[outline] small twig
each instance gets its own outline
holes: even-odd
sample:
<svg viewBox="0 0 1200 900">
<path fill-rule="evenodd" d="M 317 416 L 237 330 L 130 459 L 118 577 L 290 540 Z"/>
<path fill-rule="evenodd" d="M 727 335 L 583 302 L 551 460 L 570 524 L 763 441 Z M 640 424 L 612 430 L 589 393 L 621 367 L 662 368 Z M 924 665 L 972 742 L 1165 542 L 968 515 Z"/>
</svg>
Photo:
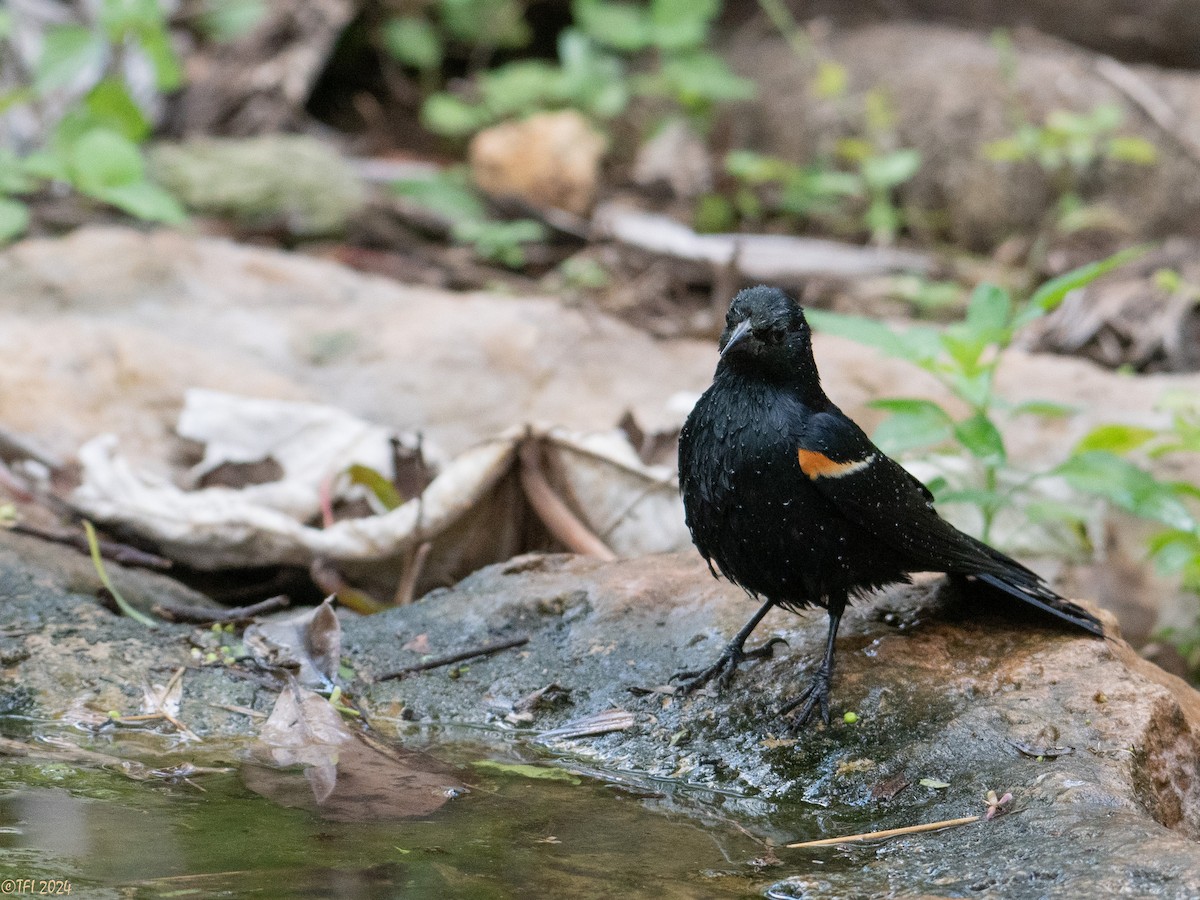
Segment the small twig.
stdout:
<svg viewBox="0 0 1200 900">
<path fill-rule="evenodd" d="M 416 586 L 424 567 L 425 562 L 432 548 L 432 544 L 426 541 L 419 544 L 410 554 L 396 589 L 393 599 L 393 604 L 397 606 L 405 606 L 411 604 L 415 598 Z"/>
<path fill-rule="evenodd" d="M 102 557 L 124 565 L 159 570 L 167 570 L 173 566 L 173 561 L 122 543 L 102 539 L 98 539 L 99 552 Z M 9 529 L 13 532 L 73 547 L 86 554 L 90 552 L 90 546 L 85 536 L 72 532 L 54 531 L 46 530 L 23 524 L 15 524 Z"/>
<path fill-rule="evenodd" d="M 219 610 L 203 607 L 179 604 L 163 601 L 153 603 L 152 610 L 156 615 L 168 620 L 193 624 L 206 624 L 238 622 L 249 620 L 261 614 L 288 607 L 291 600 L 285 595 L 279 595 L 248 606 Z"/>
<path fill-rule="evenodd" d="M 400 678 L 406 675 L 433 669 L 478 657 L 490 655 L 506 650 L 522 646 L 530 641 L 529 635 L 516 638 L 437 658 L 402 668 L 398 670 L 376 677 L 376 682 Z"/>
<path fill-rule="evenodd" d="M 574 552 L 593 556 L 611 562 L 617 558 L 616 554 L 581 521 L 554 490 L 547 479 L 542 468 L 540 447 L 537 441 L 531 438 L 522 442 L 519 452 L 521 486 L 534 511 L 553 536 Z"/>
<path fill-rule="evenodd" d="M 933 831 L 972 823 L 979 820 L 982 816 L 975 815 L 955 819 L 904 827 L 832 838 L 795 843 L 784 845 L 789 849 L 829 846 L 846 843 L 862 842 L 871 840 L 888 838 L 910 834 Z"/>
<path fill-rule="evenodd" d="M 1156 92 L 1152 86 L 1129 67 L 1110 57 L 1102 56 L 1094 64 L 1095 72 L 1111 85 L 1142 111 L 1152 123 L 1178 146 L 1193 163 L 1200 165 L 1200 149 L 1193 140 L 1182 132 L 1180 116 L 1172 106 Z"/>
</svg>

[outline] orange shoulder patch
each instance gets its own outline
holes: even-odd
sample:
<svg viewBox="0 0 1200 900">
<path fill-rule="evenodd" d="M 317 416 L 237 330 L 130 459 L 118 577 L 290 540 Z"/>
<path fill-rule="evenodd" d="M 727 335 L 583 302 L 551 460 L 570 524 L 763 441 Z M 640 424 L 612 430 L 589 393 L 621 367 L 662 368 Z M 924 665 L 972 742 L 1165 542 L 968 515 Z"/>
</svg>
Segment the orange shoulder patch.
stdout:
<svg viewBox="0 0 1200 900">
<path fill-rule="evenodd" d="M 818 451 L 811 451 L 800 447 L 797 454 L 800 467 L 804 474 L 811 479 L 827 477 L 832 478 L 842 477 L 864 469 L 873 462 L 876 454 L 871 454 L 864 459 L 844 462 L 836 462 Z"/>
</svg>

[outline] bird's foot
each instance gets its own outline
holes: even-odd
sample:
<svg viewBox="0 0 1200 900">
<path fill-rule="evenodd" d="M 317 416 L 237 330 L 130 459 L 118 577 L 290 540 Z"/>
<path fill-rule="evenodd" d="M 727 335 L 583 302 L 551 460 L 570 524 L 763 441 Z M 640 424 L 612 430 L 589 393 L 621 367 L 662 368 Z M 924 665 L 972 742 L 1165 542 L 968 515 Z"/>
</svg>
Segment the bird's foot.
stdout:
<svg viewBox="0 0 1200 900">
<path fill-rule="evenodd" d="M 812 680 L 798 697 L 784 706 L 779 712 L 779 716 L 786 716 L 799 707 L 801 711 L 792 719 L 790 727 L 794 731 L 801 730 L 818 708 L 824 724 L 828 726 L 830 722 L 830 710 L 829 701 L 831 681 L 831 672 L 822 667 L 815 674 Z"/>
<path fill-rule="evenodd" d="M 773 637 L 760 647 L 748 651 L 741 645 L 730 643 L 715 662 L 707 668 L 699 670 L 687 670 L 674 673 L 669 680 L 673 682 L 679 680 L 678 693 L 688 694 L 702 687 L 716 678 L 718 690 L 724 689 L 731 681 L 739 665 L 747 659 L 770 658 L 777 643 L 787 643 L 783 638 Z"/>
</svg>

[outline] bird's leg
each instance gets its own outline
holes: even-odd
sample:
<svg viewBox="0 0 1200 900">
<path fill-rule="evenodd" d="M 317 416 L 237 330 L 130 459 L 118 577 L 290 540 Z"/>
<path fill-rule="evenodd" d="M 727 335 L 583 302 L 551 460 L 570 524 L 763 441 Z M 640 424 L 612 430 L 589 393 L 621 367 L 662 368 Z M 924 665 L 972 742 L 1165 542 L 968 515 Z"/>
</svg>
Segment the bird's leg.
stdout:
<svg viewBox="0 0 1200 900">
<path fill-rule="evenodd" d="M 830 721 L 829 696 L 834 665 L 835 641 L 840 621 L 846 605 L 847 599 L 844 594 L 836 598 L 831 597 L 828 606 L 829 624 L 826 648 L 822 663 L 808 685 L 800 695 L 781 709 L 778 715 L 785 716 L 798 707 L 804 706 L 792 722 L 793 729 L 799 729 L 808 721 L 815 709 L 819 706 L 822 719 L 827 726 Z"/>
<path fill-rule="evenodd" d="M 670 680 L 680 680 L 679 691 L 685 694 L 700 688 L 714 678 L 718 678 L 718 687 L 723 688 L 730 682 L 739 664 L 746 659 L 770 657 L 775 644 L 784 642 L 782 638 L 772 638 L 764 645 L 748 652 L 743 647 L 752 632 L 774 605 L 774 601 L 768 600 L 761 607 L 730 641 L 716 661 L 706 669 L 682 671 L 673 674 Z"/>
</svg>

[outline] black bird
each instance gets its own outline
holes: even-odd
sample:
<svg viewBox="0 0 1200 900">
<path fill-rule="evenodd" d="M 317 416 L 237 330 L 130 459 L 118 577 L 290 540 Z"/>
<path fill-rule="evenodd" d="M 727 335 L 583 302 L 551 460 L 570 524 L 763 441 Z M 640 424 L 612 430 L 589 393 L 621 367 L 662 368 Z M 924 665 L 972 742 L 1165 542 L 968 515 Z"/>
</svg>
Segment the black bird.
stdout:
<svg viewBox="0 0 1200 900">
<path fill-rule="evenodd" d="M 743 648 L 752 631 L 774 605 L 795 612 L 816 604 L 828 610 L 829 630 L 823 661 L 804 692 L 780 711 L 784 715 L 803 705 L 793 724 L 803 725 L 818 705 L 824 722 L 829 723 L 829 695 L 838 625 L 848 600 L 889 584 L 909 581 L 908 573 L 928 571 L 971 577 L 1101 637 L 1104 629 L 1094 615 L 1054 593 L 1038 575 L 1005 555 L 954 528 L 937 514 L 926 486 L 881 451 L 823 392 L 812 350 L 810 329 L 800 305 L 777 288 L 761 286 L 741 291 L 730 305 L 713 382 L 697 403 L 680 432 L 679 477 L 688 526 L 695 544 L 712 569 L 764 602 L 710 668 L 676 674 L 685 693 L 718 677 L 718 685 L 728 683 L 742 659 L 770 654 L 771 644 L 750 652 Z"/>
</svg>

